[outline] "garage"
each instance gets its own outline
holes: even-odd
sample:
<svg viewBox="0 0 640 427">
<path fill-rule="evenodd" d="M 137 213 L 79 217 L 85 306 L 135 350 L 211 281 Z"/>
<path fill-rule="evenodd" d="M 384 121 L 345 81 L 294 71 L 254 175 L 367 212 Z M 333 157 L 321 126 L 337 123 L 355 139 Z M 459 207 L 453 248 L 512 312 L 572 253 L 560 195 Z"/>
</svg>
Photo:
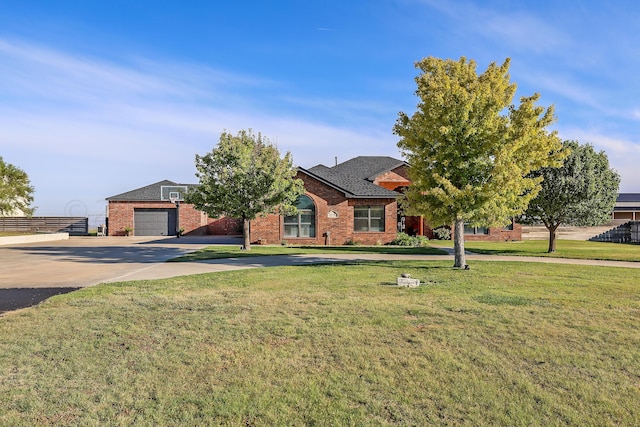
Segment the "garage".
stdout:
<svg viewBox="0 0 640 427">
<path fill-rule="evenodd" d="M 161 236 L 176 235 L 176 209 L 170 209 L 135 208 L 134 211 L 134 234 L 137 236 Z"/>
</svg>

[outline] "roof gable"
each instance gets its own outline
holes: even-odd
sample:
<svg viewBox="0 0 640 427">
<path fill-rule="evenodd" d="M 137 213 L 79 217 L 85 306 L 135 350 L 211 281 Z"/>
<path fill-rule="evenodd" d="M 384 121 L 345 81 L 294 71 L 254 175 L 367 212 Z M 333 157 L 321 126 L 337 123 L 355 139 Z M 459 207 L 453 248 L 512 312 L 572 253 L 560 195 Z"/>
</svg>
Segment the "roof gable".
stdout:
<svg viewBox="0 0 640 427">
<path fill-rule="evenodd" d="M 374 181 L 377 176 L 381 174 L 406 164 L 406 162 L 387 156 L 359 156 L 339 164 L 332 168 L 331 169 L 336 171 L 337 173 L 351 175 L 350 176 L 371 181 Z"/>
<path fill-rule="evenodd" d="M 330 168 L 323 165 L 318 165 L 313 167 L 308 170 L 301 169 L 301 171 L 342 192 L 349 198 L 395 198 L 399 195 L 397 192 L 384 188 L 373 183 L 376 177 L 381 174 L 406 164 L 406 163 L 400 160 L 389 157 L 373 156 L 360 156 L 347 161 Z"/>
<path fill-rule="evenodd" d="M 167 180 L 163 180 L 158 182 L 123 193 L 106 198 L 107 201 L 161 201 L 161 188 L 164 186 L 186 186 L 190 188 L 198 185 L 195 184 L 182 184 Z"/>
</svg>

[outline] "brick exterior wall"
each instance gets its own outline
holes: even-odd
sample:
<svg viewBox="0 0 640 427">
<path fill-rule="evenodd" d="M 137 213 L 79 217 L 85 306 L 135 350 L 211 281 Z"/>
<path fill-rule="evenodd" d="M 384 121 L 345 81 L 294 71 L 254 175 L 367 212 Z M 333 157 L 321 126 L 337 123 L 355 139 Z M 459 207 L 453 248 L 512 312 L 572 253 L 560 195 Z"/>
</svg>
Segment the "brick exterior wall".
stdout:
<svg viewBox="0 0 640 427">
<path fill-rule="evenodd" d="M 330 245 L 340 245 L 352 242 L 371 245 L 380 243 L 384 244 L 393 240 L 397 233 L 397 203 L 395 199 L 348 199 L 340 192 L 310 177 L 300 171 L 297 177 L 303 180 L 306 191 L 306 195 L 312 199 L 315 205 L 315 214 L 316 236 L 312 238 L 293 238 L 284 236 L 284 230 L 283 217 L 279 215 L 271 215 L 251 221 L 251 231 L 252 241 L 276 244 L 286 240 L 288 244 Z M 385 206 L 385 232 L 354 232 L 354 206 Z"/>
<path fill-rule="evenodd" d="M 511 230 L 500 228 L 489 228 L 488 234 L 465 234 L 464 239 L 467 241 L 522 241 L 522 225 L 513 221 L 513 229 Z M 453 232 L 454 228 L 452 225 L 452 240 L 453 238 Z"/>
<path fill-rule="evenodd" d="M 509 230 L 501 228 L 489 228 L 488 234 L 465 234 L 465 241 L 522 241 L 522 225 L 514 222 L 513 225 L 513 230 Z"/>
<path fill-rule="evenodd" d="M 192 204 L 181 203 L 179 209 L 179 226 L 184 229 L 184 235 L 205 235 L 209 234 L 226 235 L 234 235 L 238 234 L 238 221 L 234 219 L 224 217 L 217 219 L 210 218 L 204 213 L 195 209 Z M 160 209 L 176 209 L 175 204 L 164 201 L 151 202 L 119 201 L 109 201 L 108 208 L 108 233 L 112 236 L 124 236 L 126 227 L 133 229 L 133 235 L 135 235 L 134 212 L 135 208 Z"/>
<path fill-rule="evenodd" d="M 279 215 L 270 215 L 257 218 L 250 223 L 252 243 L 278 244 L 286 240 L 289 244 L 332 245 L 340 245 L 352 242 L 369 245 L 390 243 L 397 236 L 398 205 L 396 199 L 347 199 L 344 194 L 299 171 L 297 177 L 303 180 L 307 196 L 311 198 L 315 205 L 315 238 L 293 238 L 284 236 L 284 218 Z M 212 219 L 189 204 L 181 203 L 179 213 L 179 223 L 185 235 L 242 235 L 242 225 L 238 219 L 224 217 Z M 126 235 L 124 230 L 127 226 L 135 231 L 134 220 L 134 208 L 176 209 L 172 202 L 153 202 L 109 201 L 108 210 L 108 233 L 112 236 Z M 354 232 L 354 206 L 384 206 L 385 216 L 385 230 L 381 232 Z M 409 185 L 408 168 L 404 165 L 382 174 L 375 179 L 374 183 L 388 189 L 393 190 Z M 513 230 L 494 228 L 490 229 L 488 234 L 465 235 L 465 240 L 501 241 L 522 239 L 522 225 L 514 223 Z M 408 234 L 416 234 L 422 225 L 423 234 L 433 239 L 433 232 L 427 223 L 420 217 L 407 217 L 405 219 L 405 229 Z"/>
</svg>

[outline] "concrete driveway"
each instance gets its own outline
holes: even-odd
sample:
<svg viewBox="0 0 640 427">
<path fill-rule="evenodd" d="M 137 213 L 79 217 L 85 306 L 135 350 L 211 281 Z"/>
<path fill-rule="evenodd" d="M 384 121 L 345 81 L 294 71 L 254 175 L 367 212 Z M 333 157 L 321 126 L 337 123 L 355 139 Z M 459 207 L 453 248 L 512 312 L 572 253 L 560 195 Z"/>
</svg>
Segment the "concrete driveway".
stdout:
<svg viewBox="0 0 640 427">
<path fill-rule="evenodd" d="M 73 237 L 67 240 L 6 246 L 0 246 L 0 312 L 33 305 L 51 296 L 72 291 L 82 287 L 91 286 L 99 283 L 140 278 L 154 278 L 153 269 L 165 264 L 165 260 L 214 244 L 241 244 L 241 239 L 234 237 L 222 237 L 204 236 L 200 237 L 166 238 L 116 237 Z M 170 277 L 174 275 L 191 274 L 191 271 L 182 273 L 180 265 L 171 263 L 175 268 L 175 274 L 166 272 L 163 277 Z"/>
</svg>

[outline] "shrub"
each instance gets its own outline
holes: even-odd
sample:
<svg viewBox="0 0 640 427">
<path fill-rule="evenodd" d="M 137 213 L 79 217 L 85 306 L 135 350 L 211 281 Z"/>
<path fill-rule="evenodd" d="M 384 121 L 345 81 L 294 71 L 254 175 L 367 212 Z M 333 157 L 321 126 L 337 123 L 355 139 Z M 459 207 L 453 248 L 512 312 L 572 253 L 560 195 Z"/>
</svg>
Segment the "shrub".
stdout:
<svg viewBox="0 0 640 427">
<path fill-rule="evenodd" d="M 410 236 L 407 234 L 402 232 L 397 234 L 397 237 L 389 244 L 393 245 L 402 246 L 423 247 L 428 245 L 428 241 L 429 239 L 425 236 Z"/>
<path fill-rule="evenodd" d="M 433 230 L 434 237 L 439 240 L 451 240 L 451 231 L 448 227 L 444 226 L 442 226 Z"/>
</svg>

